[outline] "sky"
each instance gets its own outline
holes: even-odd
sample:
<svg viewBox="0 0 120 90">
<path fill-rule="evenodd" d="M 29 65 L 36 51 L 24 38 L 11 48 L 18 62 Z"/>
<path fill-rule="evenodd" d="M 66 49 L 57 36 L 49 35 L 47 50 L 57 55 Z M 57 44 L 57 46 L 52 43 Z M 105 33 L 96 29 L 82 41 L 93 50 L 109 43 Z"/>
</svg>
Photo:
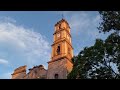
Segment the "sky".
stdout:
<svg viewBox="0 0 120 90">
<path fill-rule="evenodd" d="M 10 79 L 12 74 L 14 70 L 15 69 L 20 66 L 27 65 L 27 70 L 32 67 L 37 65 L 41 65 L 42 64 L 47 70 L 48 66 L 47 62 L 50 61 L 51 51 L 51 46 L 53 42 L 54 25 L 59 21 L 62 19 L 62 15 L 63 13 L 63 18 L 66 19 L 70 26 L 71 27 L 72 43 L 74 50 L 74 55 L 77 55 L 83 48 L 87 46 L 88 47 L 94 45 L 96 38 L 100 38 L 104 40 L 109 35 L 107 34 L 101 33 L 100 34 L 98 29 L 96 28 L 98 27 L 101 20 L 98 11 L 0 11 L 0 79 Z"/>
</svg>

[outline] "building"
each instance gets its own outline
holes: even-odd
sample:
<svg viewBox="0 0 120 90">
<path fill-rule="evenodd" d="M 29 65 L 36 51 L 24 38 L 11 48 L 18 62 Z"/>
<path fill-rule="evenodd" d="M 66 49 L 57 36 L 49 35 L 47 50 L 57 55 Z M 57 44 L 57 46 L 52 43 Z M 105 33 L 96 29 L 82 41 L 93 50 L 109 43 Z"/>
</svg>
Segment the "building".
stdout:
<svg viewBox="0 0 120 90">
<path fill-rule="evenodd" d="M 26 66 L 17 67 L 19 68 L 15 69 L 13 74 L 10 75 L 12 75 L 12 79 L 23 79 L 26 75 L 26 67 L 28 66 L 24 65 Z"/>
<path fill-rule="evenodd" d="M 70 32 L 70 27 L 68 23 L 65 19 L 63 19 L 61 20 L 55 24 L 55 28 L 53 36 L 54 40 L 52 46 L 51 44 L 52 48 L 51 59 L 48 63 L 48 70 L 44 69 L 44 67 L 42 65 L 33 67 L 32 69 L 29 69 L 29 73 L 26 74 L 26 66 L 22 66 L 18 68 L 19 70 L 19 71 L 18 73 L 16 69 L 12 75 L 12 79 L 33 79 L 37 78 L 44 79 L 67 79 L 67 74 L 71 72 L 73 66 L 72 62 L 73 52 L 72 42 L 71 37 L 72 39 Z"/>
</svg>

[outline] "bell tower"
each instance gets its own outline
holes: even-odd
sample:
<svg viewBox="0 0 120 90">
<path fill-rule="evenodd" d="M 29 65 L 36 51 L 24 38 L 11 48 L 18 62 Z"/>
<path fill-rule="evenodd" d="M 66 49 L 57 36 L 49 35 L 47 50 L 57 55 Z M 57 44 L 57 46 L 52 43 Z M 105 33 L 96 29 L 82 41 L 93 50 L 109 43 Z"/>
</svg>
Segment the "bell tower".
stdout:
<svg viewBox="0 0 120 90">
<path fill-rule="evenodd" d="M 51 45 L 52 47 L 51 59 L 48 63 L 48 66 L 47 79 L 67 79 L 67 76 L 69 72 L 71 72 L 73 65 L 71 60 L 73 56 L 73 49 L 72 44 L 70 31 L 70 27 L 68 23 L 65 19 L 63 19 L 61 20 L 55 24 L 55 30 L 53 36 L 53 44 Z"/>
</svg>

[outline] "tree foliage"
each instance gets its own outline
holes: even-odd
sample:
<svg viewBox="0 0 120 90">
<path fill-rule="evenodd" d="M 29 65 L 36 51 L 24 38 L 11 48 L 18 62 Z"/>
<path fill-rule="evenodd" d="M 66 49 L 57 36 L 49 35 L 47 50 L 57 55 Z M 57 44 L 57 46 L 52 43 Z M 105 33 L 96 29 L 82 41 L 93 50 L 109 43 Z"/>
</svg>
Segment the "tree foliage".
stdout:
<svg viewBox="0 0 120 90">
<path fill-rule="evenodd" d="M 115 33 L 112 34 L 104 41 L 100 39 L 97 39 L 94 45 L 90 47 L 85 47 L 84 50 L 81 51 L 77 56 L 73 58 L 74 64 L 72 72 L 68 75 L 68 78 L 71 79 L 77 79 L 75 78 L 82 79 L 105 79 L 120 78 L 119 75 L 120 77 L 120 36 Z"/>
<path fill-rule="evenodd" d="M 73 64 L 74 62 L 73 69 L 69 75 L 68 74 L 68 79 L 116 79 L 120 78 L 120 37 L 119 33 L 120 29 L 120 12 L 118 11 L 101 11 L 98 13 L 100 13 L 102 20 L 99 27 L 98 28 L 100 32 L 108 32 L 112 30 L 116 31 L 115 32 L 108 36 L 106 40 L 96 39 L 96 41 L 94 45 L 90 47 L 85 47 L 84 50 L 80 51 L 80 53 L 76 56 L 73 59 Z"/>
<path fill-rule="evenodd" d="M 101 25 L 97 28 L 101 31 L 100 32 L 102 31 L 103 32 L 108 32 L 112 30 L 116 31 L 120 31 L 120 11 L 99 11 L 102 21 L 100 24 Z"/>
</svg>

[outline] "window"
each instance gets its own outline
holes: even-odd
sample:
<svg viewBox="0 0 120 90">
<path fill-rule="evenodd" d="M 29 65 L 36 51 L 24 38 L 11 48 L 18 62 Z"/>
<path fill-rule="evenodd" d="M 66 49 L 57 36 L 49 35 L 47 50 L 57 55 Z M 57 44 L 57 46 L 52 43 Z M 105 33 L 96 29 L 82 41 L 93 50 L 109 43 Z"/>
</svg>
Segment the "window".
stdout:
<svg viewBox="0 0 120 90">
<path fill-rule="evenodd" d="M 61 29 L 61 24 L 59 24 L 59 29 Z"/>
<path fill-rule="evenodd" d="M 57 49 L 57 53 L 59 56 L 60 52 L 60 45 L 58 45 Z"/>
<path fill-rule="evenodd" d="M 58 74 L 55 74 L 54 77 L 56 79 L 58 79 Z"/>
</svg>

